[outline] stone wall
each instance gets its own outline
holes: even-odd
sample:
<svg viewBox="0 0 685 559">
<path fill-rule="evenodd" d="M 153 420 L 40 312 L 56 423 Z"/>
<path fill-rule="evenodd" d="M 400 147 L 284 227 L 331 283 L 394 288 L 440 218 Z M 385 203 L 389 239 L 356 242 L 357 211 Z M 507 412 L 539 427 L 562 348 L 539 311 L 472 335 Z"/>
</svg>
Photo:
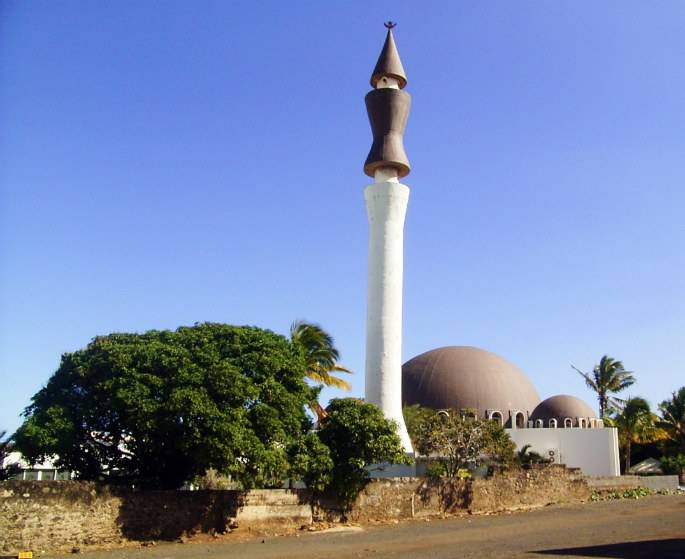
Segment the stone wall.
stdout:
<svg viewBox="0 0 685 559">
<path fill-rule="evenodd" d="M 352 509 L 347 515 L 349 519 L 359 522 L 378 520 L 397 519 L 456 513 L 461 511 L 480 512 L 493 512 L 543 506 L 552 503 L 577 502 L 590 499 L 591 491 L 578 471 L 556 465 L 509 470 L 485 479 L 461 480 L 436 482 L 423 478 L 404 478 L 378 479 L 371 481 L 358 497 Z"/>
<path fill-rule="evenodd" d="M 314 511 L 316 520 L 336 520 L 344 517 L 332 501 L 321 500 L 312 508 L 310 492 L 303 490 L 213 491 L 152 491 L 138 492 L 86 482 L 46 482 L 13 481 L 0 483 L 0 555 L 29 549 L 37 552 L 68 551 L 75 547 L 118 545 L 149 540 L 169 540 L 200 533 L 224 533 L 237 523 L 240 530 L 269 526 L 278 529 L 312 524 Z M 524 470 L 511 470 L 483 479 L 437 482 L 422 478 L 393 478 L 372 480 L 360 494 L 345 518 L 360 523 L 465 512 L 488 512 L 541 506 L 551 503 L 580 501 L 590 497 L 590 489 L 578 473 L 560 466 L 546 466 Z"/>
<path fill-rule="evenodd" d="M 489 479 L 481 479 L 473 481 L 472 497 L 469 509 L 474 512 L 493 512 L 543 506 L 552 503 L 579 502 L 590 498 L 591 492 L 582 474 L 577 470 L 567 468 L 561 465 L 548 465 L 507 471 L 496 475 Z"/>
<path fill-rule="evenodd" d="M 0 484 L 0 553 L 15 552 L 24 549 L 39 551 L 68 551 L 75 547 L 117 545 L 130 541 L 169 540 L 199 533 L 223 533 L 229 530 L 229 524 L 236 522 L 243 528 L 257 527 L 263 524 L 294 525 L 308 524 L 312 521 L 309 492 L 300 490 L 274 490 L 245 493 L 238 491 L 152 491 L 138 492 L 86 482 L 63 481 L 58 482 L 11 481 Z"/>
</svg>

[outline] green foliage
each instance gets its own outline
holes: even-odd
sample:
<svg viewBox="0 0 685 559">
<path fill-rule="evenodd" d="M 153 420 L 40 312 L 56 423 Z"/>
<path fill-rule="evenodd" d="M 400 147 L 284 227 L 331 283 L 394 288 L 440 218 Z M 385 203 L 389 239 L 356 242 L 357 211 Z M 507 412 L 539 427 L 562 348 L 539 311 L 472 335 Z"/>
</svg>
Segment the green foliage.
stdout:
<svg viewBox="0 0 685 559">
<path fill-rule="evenodd" d="M 670 400 L 662 401 L 659 407 L 662 417 L 661 421 L 659 421 L 658 426 L 666 431 L 674 447 L 681 452 L 685 453 L 685 386 L 680 388 L 677 392 L 673 392 Z"/>
<path fill-rule="evenodd" d="M 643 397 L 633 397 L 626 400 L 620 411 L 613 411 L 612 416 L 604 419 L 607 425 L 618 428 L 619 444 L 624 454 L 626 473 L 630 467 L 631 463 L 631 449 L 633 444 L 640 444 L 652 442 L 658 438 L 658 431 L 656 427 L 656 417 L 651 411 L 649 404 Z"/>
<path fill-rule="evenodd" d="M 12 450 L 10 440 L 6 439 L 6 431 L 0 431 L 0 482 L 9 479 L 20 472 L 21 470 L 17 464 L 11 464 L 5 465 L 5 461 Z"/>
<path fill-rule="evenodd" d="M 599 403 L 599 417 L 604 418 L 606 413 L 612 408 L 621 403 L 619 399 L 610 397 L 611 395 L 619 392 L 634 384 L 635 379 L 631 371 L 625 370 L 623 363 L 608 356 L 604 355 L 601 359 L 599 364 L 595 366 L 591 374 L 582 371 L 571 365 L 584 379 L 587 386 L 596 393 Z"/>
<path fill-rule="evenodd" d="M 349 391 L 351 387 L 348 382 L 330 374 L 334 372 L 341 372 L 351 374 L 351 371 L 338 363 L 339 352 L 335 346 L 332 336 L 318 325 L 301 321 L 296 321 L 291 325 L 290 334 L 292 343 L 301 348 L 304 353 L 307 369 L 306 376 L 315 382 L 327 386 L 333 386 Z"/>
<path fill-rule="evenodd" d="M 638 488 L 628 489 L 621 491 L 598 492 L 594 492 L 591 497 L 591 501 L 615 500 L 620 499 L 637 499 L 655 494 L 655 491 L 642 487 L 636 487 Z M 668 494 L 668 492 L 658 492 L 661 494 Z"/>
<path fill-rule="evenodd" d="M 203 476 L 197 476 L 193 481 L 194 486 L 201 490 L 224 490 L 233 489 L 236 487 L 229 477 L 222 475 L 213 468 L 209 468 Z"/>
<path fill-rule="evenodd" d="M 403 407 L 403 415 L 408 433 L 414 447 L 415 449 L 417 447 L 423 425 L 438 412 L 430 408 L 424 407 L 418 404 L 408 405 Z"/>
<path fill-rule="evenodd" d="M 327 415 L 318 434 L 321 440 L 329 449 L 333 465 L 331 481 L 329 487 L 336 496 L 339 502 L 345 509 L 349 508 L 358 494 L 368 481 L 369 476 L 367 468 L 373 464 L 385 463 L 400 464 L 408 464 L 410 461 L 403 449 L 395 423 L 386 419 L 379 408 L 371 404 L 365 403 L 357 399 L 346 398 L 332 400 L 327 409 Z"/>
<path fill-rule="evenodd" d="M 445 476 L 446 474 L 445 466 L 442 461 L 438 460 L 433 460 L 428 463 L 426 469 L 425 476 L 430 479 L 434 480 L 438 480 Z"/>
<path fill-rule="evenodd" d="M 482 422 L 485 441 L 484 451 L 488 458 L 489 463 L 505 467 L 512 465 L 515 461 L 516 457 L 516 445 L 498 421 L 486 420 L 479 420 Z"/>
<path fill-rule="evenodd" d="M 310 425 L 303 406 L 316 398 L 317 390 L 308 387 L 304 380 L 306 368 L 302 352 L 283 337 L 259 328 L 206 323 L 170 331 L 150 331 L 143 334 L 114 334 L 95 338 L 85 349 L 63 355 L 59 368 L 25 411 L 25 422 L 13 437 L 17 447 L 30 462 L 57 454 L 59 468 L 76 472 L 79 478 L 132 481 L 145 486 L 174 488 L 212 468 L 238 481 L 244 488 L 279 486 L 287 475 L 288 463 L 286 451 Z"/>
<path fill-rule="evenodd" d="M 488 460 L 502 464 L 510 464 L 514 458 L 514 444 L 504 430 L 496 422 L 478 418 L 470 414 L 465 414 L 458 410 L 451 410 L 447 412 L 434 413 L 423 420 L 420 425 L 416 448 L 422 454 L 427 456 L 436 455 L 440 457 L 446 477 L 455 478 L 461 469 L 473 468 Z"/>
<path fill-rule="evenodd" d="M 413 405 L 402 408 L 408 431 L 415 449 L 423 455 L 438 454 L 442 459 L 430 463 L 426 473 L 428 477 L 456 476 L 460 468 L 467 464 L 474 466 L 483 462 L 505 467 L 513 464 L 516 460 L 515 445 L 507 433 L 497 421 L 478 419 L 475 410 L 452 410 L 439 412 L 419 405 Z M 467 443 L 467 438 L 476 445 L 470 458 L 463 460 L 458 455 L 469 452 L 464 447 Z M 473 426 L 474 433 L 466 433 Z M 453 457 L 448 459 L 446 453 Z"/>
<path fill-rule="evenodd" d="M 331 482 L 332 478 L 333 462 L 329 448 L 322 442 L 316 433 L 309 433 L 297 441 L 290 451 L 291 476 L 301 479 L 308 488 L 316 492 L 322 492 Z"/>
<path fill-rule="evenodd" d="M 545 464 L 550 462 L 538 453 L 530 450 L 531 446 L 530 444 L 526 444 L 519 450 L 516 457 L 519 463 L 524 466 L 529 466 L 533 464 Z"/>
<path fill-rule="evenodd" d="M 666 456 L 661 458 L 660 462 L 664 473 L 669 474 L 675 474 L 682 475 L 685 471 L 685 455 L 679 453 L 674 456 Z"/>
</svg>

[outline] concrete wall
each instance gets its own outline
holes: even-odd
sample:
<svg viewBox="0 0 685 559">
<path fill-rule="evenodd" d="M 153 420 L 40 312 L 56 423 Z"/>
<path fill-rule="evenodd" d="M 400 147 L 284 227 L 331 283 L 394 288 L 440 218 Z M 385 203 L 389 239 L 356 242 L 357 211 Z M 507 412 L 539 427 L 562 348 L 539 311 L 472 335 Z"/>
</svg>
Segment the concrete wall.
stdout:
<svg viewBox="0 0 685 559">
<path fill-rule="evenodd" d="M 625 475 L 624 476 L 606 477 L 607 476 L 587 477 L 586 482 L 591 489 L 597 491 L 620 491 L 640 487 L 644 487 L 653 490 L 660 490 L 665 489 L 674 490 L 678 488 L 679 483 L 679 479 L 677 475 L 657 475 L 651 476 Z"/>
<path fill-rule="evenodd" d="M 532 450 L 546 457 L 551 449 L 558 450 L 558 462 L 572 468 L 580 468 L 584 474 L 592 476 L 620 476 L 617 430 L 613 428 L 585 429 L 573 428 L 525 428 L 523 429 L 510 429 L 506 430 L 518 448 L 522 448 L 525 444 L 530 444 Z"/>
</svg>

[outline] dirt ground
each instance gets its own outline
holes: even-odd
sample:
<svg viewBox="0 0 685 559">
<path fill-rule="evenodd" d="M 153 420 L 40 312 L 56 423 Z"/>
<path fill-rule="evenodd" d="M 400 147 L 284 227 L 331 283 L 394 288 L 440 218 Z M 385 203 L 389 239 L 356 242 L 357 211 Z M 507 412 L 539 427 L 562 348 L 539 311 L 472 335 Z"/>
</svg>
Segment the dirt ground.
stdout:
<svg viewBox="0 0 685 559">
<path fill-rule="evenodd" d="M 162 543 L 149 547 L 85 553 L 82 557 L 89 559 L 191 559 L 209 556 L 218 559 L 324 558 L 343 559 L 353 558 L 396 559 L 414 558 L 439 559 L 495 558 L 499 559 L 548 557 L 561 558 L 597 557 L 627 559 L 655 558 L 668 559 L 685 558 L 685 495 L 673 496 L 654 496 L 636 500 L 620 500 L 561 506 L 551 506 L 528 512 L 443 519 L 415 520 L 382 526 L 338 528 L 332 531 L 300 533 L 281 537 L 261 537 L 246 541 L 231 534 L 214 542 Z M 71 557 L 75 555 L 43 556 L 52 559 Z"/>
</svg>

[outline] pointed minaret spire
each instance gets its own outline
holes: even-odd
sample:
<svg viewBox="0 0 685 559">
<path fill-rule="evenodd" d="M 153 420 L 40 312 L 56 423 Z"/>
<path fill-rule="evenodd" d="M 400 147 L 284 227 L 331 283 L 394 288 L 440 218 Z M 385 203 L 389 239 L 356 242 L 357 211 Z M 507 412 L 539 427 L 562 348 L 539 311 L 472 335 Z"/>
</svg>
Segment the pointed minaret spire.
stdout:
<svg viewBox="0 0 685 559">
<path fill-rule="evenodd" d="M 383 77 L 388 77 L 396 79 L 398 83 L 399 89 L 403 89 L 407 83 L 407 79 L 394 39 L 392 30 L 397 24 L 389 21 L 383 25 L 388 29 L 386 39 L 371 77 L 370 82 L 373 87 L 377 89 L 379 80 Z"/>
</svg>

